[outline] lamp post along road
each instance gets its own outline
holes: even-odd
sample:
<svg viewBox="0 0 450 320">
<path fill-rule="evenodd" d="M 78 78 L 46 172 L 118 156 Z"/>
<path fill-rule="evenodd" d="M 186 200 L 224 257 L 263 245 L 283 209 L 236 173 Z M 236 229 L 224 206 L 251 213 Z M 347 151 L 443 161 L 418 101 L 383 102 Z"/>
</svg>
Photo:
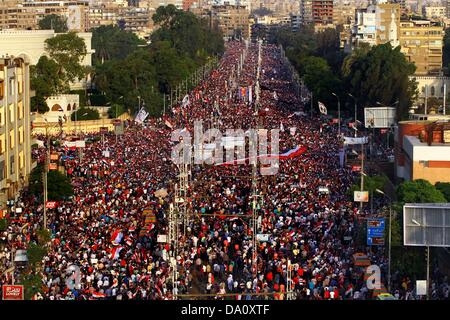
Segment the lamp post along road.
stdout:
<svg viewBox="0 0 450 320">
<path fill-rule="evenodd" d="M 376 188 L 376 192 L 381 194 L 389 200 L 389 229 L 388 240 L 389 244 L 388 249 L 388 290 L 390 293 L 391 289 L 391 257 L 392 237 L 392 199 L 388 196 L 382 191 Z"/>
<path fill-rule="evenodd" d="M 341 133 L 340 135 L 341 123 L 340 106 L 340 99 L 336 93 L 332 93 L 332 95 L 333 95 L 337 98 L 338 102 L 338 136 L 340 137 Z"/>
</svg>

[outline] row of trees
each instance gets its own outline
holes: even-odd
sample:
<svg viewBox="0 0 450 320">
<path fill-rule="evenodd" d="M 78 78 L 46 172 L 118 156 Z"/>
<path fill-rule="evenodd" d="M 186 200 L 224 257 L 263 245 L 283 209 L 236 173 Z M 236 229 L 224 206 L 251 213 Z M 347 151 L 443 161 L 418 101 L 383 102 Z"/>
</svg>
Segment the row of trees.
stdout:
<svg viewBox="0 0 450 320">
<path fill-rule="evenodd" d="M 315 33 L 313 27 L 304 27 L 300 32 L 291 32 L 288 28 L 275 31 L 268 41 L 283 45 L 287 56 L 294 65 L 317 101 L 321 101 L 333 109 L 337 109 L 337 100 L 332 94 L 333 92 L 339 95 L 342 104 L 343 110 L 347 109 L 353 111 L 354 104 L 348 93 L 352 94 L 357 100 L 359 119 L 362 115 L 364 107 L 375 106 L 379 103 L 388 106 L 394 104 L 397 100 L 398 119 L 407 118 L 408 111 L 417 92 L 416 83 L 408 78 L 415 73 L 415 65 L 408 62 L 399 47 L 394 48 L 388 43 L 371 47 L 364 45 L 347 55 L 339 48 L 339 29 L 328 29 L 319 33 Z"/>
<path fill-rule="evenodd" d="M 163 95 L 167 94 L 202 65 L 214 56 L 222 54 L 224 50 L 224 44 L 221 32 L 206 21 L 189 12 L 185 12 L 172 5 L 157 8 L 152 18 L 161 27 L 151 35 L 150 44 L 138 38 L 135 34 L 123 30 L 117 26 L 102 26 L 93 30 L 92 46 L 95 50 L 93 57 L 93 69 L 84 67 L 80 64 L 87 53 L 84 41 L 74 33 L 61 33 L 46 41 L 47 56 L 42 56 L 36 65 L 31 67 L 31 87 L 36 93 L 31 102 L 32 110 L 43 113 L 49 110 L 45 101 L 48 96 L 70 92 L 70 84 L 91 74 L 95 89 L 91 98 L 112 106 L 114 115 L 118 110 L 119 115 L 128 110 L 135 112 L 138 105 L 138 97 L 145 102 L 145 106 L 151 115 L 160 115 L 163 108 Z M 46 29 L 53 29 L 57 32 L 67 32 L 67 24 L 64 18 L 50 14 L 46 19 L 41 20 L 40 27 Z"/>
<path fill-rule="evenodd" d="M 161 27 L 151 35 L 151 44 L 147 45 L 132 33 L 124 31 L 114 26 L 103 26 L 93 30 L 93 47 L 96 51 L 94 58 L 95 71 L 93 80 L 96 90 L 107 98 L 115 112 L 115 105 L 125 106 L 121 110 L 130 109 L 135 112 L 138 104 L 138 96 L 145 101 L 146 109 L 153 115 L 160 115 L 163 107 L 163 95 L 168 93 L 191 74 L 200 66 L 204 64 L 214 55 L 222 54 L 224 50 L 224 45 L 221 33 L 215 28 L 210 27 L 206 20 L 203 20 L 191 13 L 176 9 L 172 4 L 164 7 L 159 7 L 153 17 L 153 21 Z"/>
</svg>

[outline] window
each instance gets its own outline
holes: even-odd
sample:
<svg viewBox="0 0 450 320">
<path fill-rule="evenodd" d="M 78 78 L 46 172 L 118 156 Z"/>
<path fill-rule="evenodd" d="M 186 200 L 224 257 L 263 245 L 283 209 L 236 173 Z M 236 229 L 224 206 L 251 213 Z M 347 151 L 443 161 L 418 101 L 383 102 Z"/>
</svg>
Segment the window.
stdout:
<svg viewBox="0 0 450 320">
<path fill-rule="evenodd" d="M 14 131 L 11 131 L 9 135 L 9 141 L 10 149 L 13 149 L 15 145 L 14 135 Z"/>
<path fill-rule="evenodd" d="M 11 157 L 10 155 L 10 174 L 13 175 L 15 171 L 14 169 L 15 165 L 15 161 L 14 161 L 15 159 L 13 154 Z"/>
<path fill-rule="evenodd" d="M 431 91 L 430 89 L 431 95 L 431 96 L 435 96 L 435 87 L 433 86 L 431 86 Z"/>
<path fill-rule="evenodd" d="M 0 161 L 0 181 L 6 178 L 5 169 L 5 163 L 4 161 Z"/>
<path fill-rule="evenodd" d="M 14 95 L 15 93 L 14 88 L 15 90 L 15 84 L 14 77 L 13 77 L 9 79 L 9 95 Z"/>
<path fill-rule="evenodd" d="M 0 101 L 4 96 L 4 81 L 0 79 Z"/>
</svg>

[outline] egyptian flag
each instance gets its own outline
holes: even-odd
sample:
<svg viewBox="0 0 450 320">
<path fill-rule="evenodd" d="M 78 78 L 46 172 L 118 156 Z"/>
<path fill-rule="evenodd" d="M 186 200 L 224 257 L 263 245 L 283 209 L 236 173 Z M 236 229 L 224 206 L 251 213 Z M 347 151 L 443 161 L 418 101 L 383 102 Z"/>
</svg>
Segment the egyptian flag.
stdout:
<svg viewBox="0 0 450 320">
<path fill-rule="evenodd" d="M 111 241 L 113 245 L 117 245 L 120 244 L 120 243 L 123 238 L 123 233 L 118 229 L 116 229 L 113 233 L 111 239 Z"/>
<path fill-rule="evenodd" d="M 106 296 L 106 294 L 97 292 L 94 292 L 92 295 L 93 298 L 105 298 Z"/>
<path fill-rule="evenodd" d="M 110 259 L 115 260 L 119 258 L 120 254 L 120 253 L 123 248 L 122 246 L 117 246 L 119 247 L 115 247 L 111 250 Z"/>
<path fill-rule="evenodd" d="M 126 236 L 125 238 L 125 242 L 128 246 L 132 246 L 133 242 L 133 238 L 130 236 Z"/>
<path fill-rule="evenodd" d="M 293 239 L 291 238 L 295 235 L 295 231 L 293 230 L 291 230 L 287 235 L 288 238 L 291 239 Z"/>
<path fill-rule="evenodd" d="M 314 232 L 319 232 L 321 230 L 322 226 L 322 222 L 320 222 L 311 230 Z"/>
<path fill-rule="evenodd" d="M 307 149 L 305 146 L 299 147 L 301 146 L 297 146 L 297 147 L 286 152 L 282 154 L 278 155 L 270 155 L 267 157 L 277 157 L 281 160 L 288 159 L 292 158 L 297 157 L 304 153 Z"/>
</svg>

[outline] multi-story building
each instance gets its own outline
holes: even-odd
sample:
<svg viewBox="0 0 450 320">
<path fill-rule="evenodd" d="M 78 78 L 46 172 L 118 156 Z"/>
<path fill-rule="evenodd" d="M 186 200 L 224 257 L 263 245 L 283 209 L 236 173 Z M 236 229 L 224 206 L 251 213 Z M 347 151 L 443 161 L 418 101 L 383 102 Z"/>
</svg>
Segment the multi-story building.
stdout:
<svg viewBox="0 0 450 320">
<path fill-rule="evenodd" d="M 0 2 L 0 29 L 32 29 L 36 28 L 37 24 L 37 19 L 36 15 L 25 8 L 21 7 L 16 0 L 8 0 Z"/>
<path fill-rule="evenodd" d="M 67 20 L 68 29 L 71 31 L 82 32 L 90 30 L 89 21 L 89 1 L 85 0 L 69 0 L 67 1 L 40 1 L 22 2 L 21 6 L 29 12 L 35 14 L 38 21 L 45 17 L 46 15 L 55 14 L 65 16 Z"/>
<path fill-rule="evenodd" d="M 325 25 L 332 25 L 333 23 L 333 0 L 312 0 L 312 17 L 314 24 Z"/>
<path fill-rule="evenodd" d="M 380 3 L 375 5 L 371 5 L 364 9 L 357 10 L 355 22 L 352 32 L 353 40 L 353 46 L 356 47 L 362 42 L 372 45 L 384 44 L 385 43 L 390 42 L 394 47 L 399 45 L 399 33 L 400 17 L 401 13 L 399 4 L 391 3 Z"/>
<path fill-rule="evenodd" d="M 7 0 L 0 3 L 0 29 L 38 29 L 38 22 L 47 15 L 55 14 L 67 17 L 67 25 L 69 30 L 78 32 L 89 31 L 89 2 L 85 0 L 51 1 L 33 1 L 11 0 Z"/>
<path fill-rule="evenodd" d="M 0 55 L 0 208 L 5 210 L 6 201 L 14 198 L 15 194 L 27 183 L 29 174 L 32 168 L 31 149 L 30 88 L 29 62 L 25 57 L 4 56 Z"/>
<path fill-rule="evenodd" d="M 153 28 L 153 23 L 152 16 L 154 13 L 154 9 L 146 8 L 128 7 L 123 10 L 118 20 L 118 25 L 126 30 L 135 33 L 142 38 L 146 38 L 152 32 Z"/>
<path fill-rule="evenodd" d="M 300 0 L 299 16 L 300 24 L 309 24 L 313 22 L 312 4 L 312 0 Z"/>
<path fill-rule="evenodd" d="M 353 23 L 355 19 L 355 15 L 356 7 L 354 3 L 352 2 L 341 2 L 335 4 L 333 10 L 333 24 L 338 25 L 351 24 Z"/>
<path fill-rule="evenodd" d="M 397 177 L 407 180 L 425 179 L 434 184 L 437 182 L 450 182 L 450 117 L 441 116 L 436 115 L 436 119 L 441 119 L 439 123 L 432 120 L 405 121 L 399 122 L 398 128 L 395 137 L 395 149 L 396 173 Z"/>
<path fill-rule="evenodd" d="M 442 67 L 443 39 L 444 35 L 444 29 L 439 23 L 435 23 L 427 20 L 412 20 L 408 21 L 402 21 L 400 24 L 400 38 L 401 50 L 405 55 L 408 60 L 416 65 L 416 75 L 421 75 L 440 74 Z"/>
<path fill-rule="evenodd" d="M 443 6 L 428 6 L 426 7 L 425 8 L 425 16 L 427 19 L 440 20 L 445 18 L 447 14 L 447 8 Z"/>
<path fill-rule="evenodd" d="M 229 38 L 236 36 L 240 32 L 243 38 L 250 39 L 251 30 L 250 17 L 250 12 L 246 6 L 236 6 L 230 5 L 218 6 L 214 5 L 211 10 L 212 18 L 217 24 L 219 28 L 223 33 L 224 37 Z"/>
</svg>

